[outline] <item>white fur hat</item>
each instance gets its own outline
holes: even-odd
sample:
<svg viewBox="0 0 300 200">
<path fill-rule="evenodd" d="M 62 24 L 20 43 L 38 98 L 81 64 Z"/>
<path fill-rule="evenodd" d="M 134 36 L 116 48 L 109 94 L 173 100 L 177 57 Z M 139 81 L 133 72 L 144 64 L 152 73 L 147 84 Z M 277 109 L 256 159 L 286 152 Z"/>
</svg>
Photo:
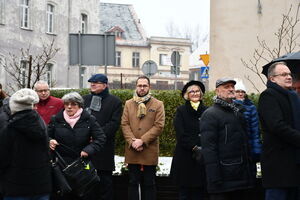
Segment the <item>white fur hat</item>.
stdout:
<svg viewBox="0 0 300 200">
<path fill-rule="evenodd" d="M 245 85 L 244 85 L 242 80 L 238 78 L 233 79 L 236 81 L 235 88 L 235 90 L 241 90 L 245 92 L 246 93 L 247 93 Z"/>
<path fill-rule="evenodd" d="M 39 98 L 37 93 L 33 90 L 32 89 L 24 88 L 25 89 L 21 89 L 16 92 L 10 97 L 9 104 L 10 109 L 12 114 L 13 114 L 20 111 L 31 109 L 33 109 L 34 104 L 38 103 L 39 102 Z"/>
</svg>

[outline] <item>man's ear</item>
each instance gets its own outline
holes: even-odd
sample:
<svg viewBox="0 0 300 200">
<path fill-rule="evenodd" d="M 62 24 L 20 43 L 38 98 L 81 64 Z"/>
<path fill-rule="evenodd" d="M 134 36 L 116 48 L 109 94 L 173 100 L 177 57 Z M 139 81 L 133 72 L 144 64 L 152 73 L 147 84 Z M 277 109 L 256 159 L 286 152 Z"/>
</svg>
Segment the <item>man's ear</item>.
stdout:
<svg viewBox="0 0 300 200">
<path fill-rule="evenodd" d="M 274 76 L 270 76 L 269 79 L 270 81 L 275 83 Z"/>
</svg>

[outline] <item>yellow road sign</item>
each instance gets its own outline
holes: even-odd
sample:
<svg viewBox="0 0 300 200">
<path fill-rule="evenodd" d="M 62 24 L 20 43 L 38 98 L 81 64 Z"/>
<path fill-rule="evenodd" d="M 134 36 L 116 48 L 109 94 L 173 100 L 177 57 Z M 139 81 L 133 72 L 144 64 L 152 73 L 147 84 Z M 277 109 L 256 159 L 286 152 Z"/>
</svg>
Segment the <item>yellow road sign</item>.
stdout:
<svg viewBox="0 0 300 200">
<path fill-rule="evenodd" d="M 203 54 L 201 55 L 200 56 L 200 60 L 202 60 L 206 67 L 207 65 L 208 67 L 209 59 L 209 54 Z"/>
</svg>

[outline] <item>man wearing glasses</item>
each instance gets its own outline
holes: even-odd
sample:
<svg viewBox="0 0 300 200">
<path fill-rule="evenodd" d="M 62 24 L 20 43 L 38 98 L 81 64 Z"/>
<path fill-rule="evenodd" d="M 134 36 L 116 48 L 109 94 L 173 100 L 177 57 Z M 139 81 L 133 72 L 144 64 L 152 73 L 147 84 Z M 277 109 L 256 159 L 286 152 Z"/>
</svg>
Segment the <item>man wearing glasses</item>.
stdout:
<svg viewBox="0 0 300 200">
<path fill-rule="evenodd" d="M 150 89 L 150 81 L 148 77 L 144 76 L 139 76 L 136 82 L 136 88 L 132 99 L 126 101 L 122 117 L 121 125 L 126 144 L 125 145 L 125 161 L 128 165 L 129 173 L 129 178 L 128 199 L 133 200 L 139 200 L 140 195 L 142 200 L 156 200 L 156 190 L 155 179 L 156 167 L 158 163 L 159 147 L 159 136 L 162 132 L 165 121 L 164 103 L 151 96 Z"/>
<path fill-rule="evenodd" d="M 40 80 L 41 81 L 37 81 L 34 85 L 34 89 L 37 93 L 39 97 L 39 103 L 35 105 L 37 111 L 47 125 L 50 121 L 52 115 L 56 115 L 60 110 L 64 108 L 63 102 L 61 99 L 51 96 L 50 95 L 50 91 L 48 83 L 46 81 Z"/>
<path fill-rule="evenodd" d="M 106 136 L 106 141 L 104 147 L 102 151 L 98 152 L 92 157 L 92 161 L 97 170 L 97 172 L 100 178 L 100 187 L 96 189 L 94 198 L 104 200 L 113 200 L 113 181 L 112 172 L 115 168 L 114 158 L 115 150 L 115 135 L 120 125 L 122 109 L 122 104 L 121 100 L 117 97 L 109 93 L 108 83 L 108 79 L 106 75 L 102 74 L 93 74 L 88 81 L 90 84 L 90 90 L 91 94 L 83 96 L 85 109 L 91 114 L 96 117 L 97 121 L 100 125 L 104 132 Z"/>
<path fill-rule="evenodd" d="M 263 133 L 263 148 L 261 160 L 262 168 L 262 179 L 263 185 L 266 189 L 265 200 L 297 200 L 297 188 L 300 184 L 300 107 L 299 98 L 296 93 L 292 89 L 292 81 L 291 71 L 284 62 L 278 62 L 271 65 L 268 70 L 268 74 L 267 89 L 260 94 L 258 109 L 261 124 Z"/>
</svg>

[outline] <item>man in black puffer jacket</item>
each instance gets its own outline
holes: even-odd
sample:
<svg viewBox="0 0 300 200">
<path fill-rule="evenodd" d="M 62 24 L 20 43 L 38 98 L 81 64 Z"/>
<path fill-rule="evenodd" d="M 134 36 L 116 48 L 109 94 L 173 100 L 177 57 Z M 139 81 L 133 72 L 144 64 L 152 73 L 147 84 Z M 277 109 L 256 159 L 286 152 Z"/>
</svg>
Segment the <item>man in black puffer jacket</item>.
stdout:
<svg viewBox="0 0 300 200">
<path fill-rule="evenodd" d="M 214 105 L 206 110 L 202 115 L 200 129 L 203 152 L 205 163 L 207 179 L 207 188 L 210 195 L 210 200 L 220 199 L 224 200 L 247 199 L 245 190 L 254 186 L 254 180 L 255 176 L 251 172 L 250 159 L 247 134 L 246 129 L 246 124 L 243 115 L 243 108 L 239 105 L 234 103 L 233 100 L 235 97 L 234 89 L 235 81 L 229 78 L 223 78 L 216 81 L 216 92 L 217 96 L 214 99 Z"/>
<path fill-rule="evenodd" d="M 3 187 L 4 197 L 9 197 L 10 199 L 14 199 L 26 197 L 31 197 L 37 200 L 48 200 L 51 189 L 51 169 L 48 144 L 48 138 L 45 124 L 33 107 L 39 100 L 37 93 L 30 89 L 22 89 L 11 95 L 9 102 L 9 106 L 12 114 L 9 119 L 7 126 L 3 131 L 1 135 L 1 140 L 5 141 L 5 145 L 0 147 L 0 168 L 3 172 Z"/>
</svg>

